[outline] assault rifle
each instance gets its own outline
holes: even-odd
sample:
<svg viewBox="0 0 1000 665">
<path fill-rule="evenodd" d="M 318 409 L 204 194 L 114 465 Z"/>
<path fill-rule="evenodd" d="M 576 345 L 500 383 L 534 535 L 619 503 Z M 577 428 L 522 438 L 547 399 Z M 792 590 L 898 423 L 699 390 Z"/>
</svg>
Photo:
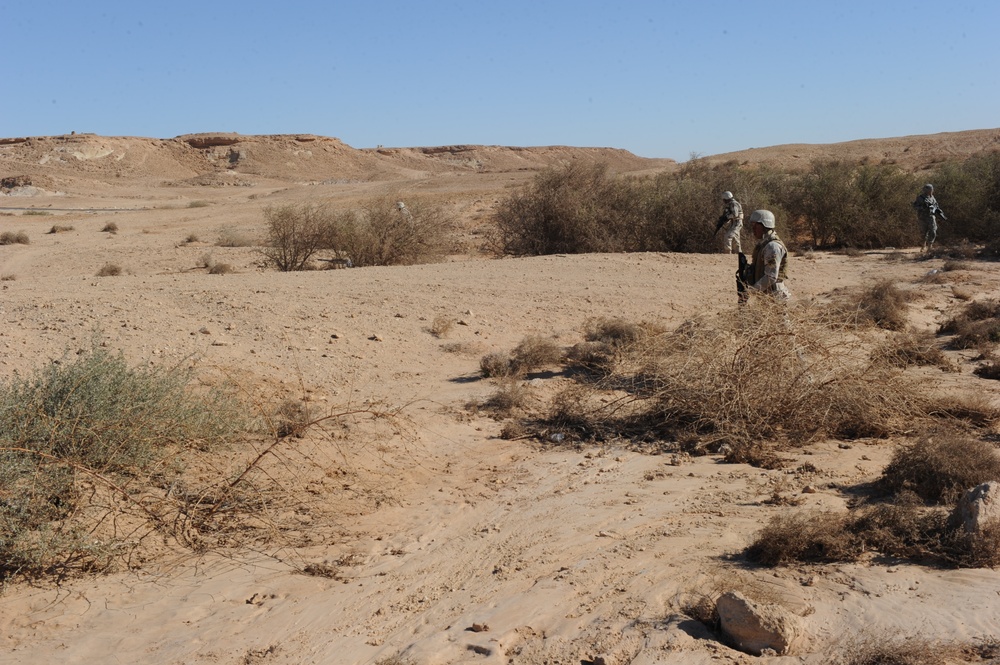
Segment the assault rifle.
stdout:
<svg viewBox="0 0 1000 665">
<path fill-rule="evenodd" d="M 736 272 L 736 285 L 738 297 L 739 304 L 745 304 L 749 298 L 749 286 L 752 282 L 752 266 L 743 252 L 738 252 L 738 269 Z"/>
<path fill-rule="evenodd" d="M 726 213 L 724 213 L 718 218 L 714 234 L 717 234 L 726 222 L 728 218 Z"/>
</svg>

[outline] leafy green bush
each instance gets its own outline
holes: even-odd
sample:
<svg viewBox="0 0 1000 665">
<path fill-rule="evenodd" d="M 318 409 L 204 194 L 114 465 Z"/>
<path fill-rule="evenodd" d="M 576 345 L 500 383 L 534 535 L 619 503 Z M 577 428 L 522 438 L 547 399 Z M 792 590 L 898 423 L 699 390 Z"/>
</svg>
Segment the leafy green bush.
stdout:
<svg viewBox="0 0 1000 665">
<path fill-rule="evenodd" d="M 935 195 L 949 218 L 939 224 L 939 236 L 943 242 L 948 243 L 964 238 L 975 242 L 987 242 L 1000 236 L 1000 152 L 991 152 L 972 156 L 963 161 L 944 163 L 934 177 Z"/>
<path fill-rule="evenodd" d="M 93 498 L 108 490 L 124 494 L 128 479 L 164 471 L 168 454 L 182 445 L 210 446 L 230 440 L 246 421 L 235 403 L 220 393 L 194 395 L 188 389 L 190 374 L 183 369 L 130 369 L 122 356 L 95 346 L 91 351 L 50 363 L 25 379 L 17 377 L 0 387 L 0 579 L 14 574 L 37 575 L 69 567 L 104 567 L 123 542 L 117 537 L 95 538 L 93 532 L 112 511 L 102 508 L 93 514 Z"/>
</svg>

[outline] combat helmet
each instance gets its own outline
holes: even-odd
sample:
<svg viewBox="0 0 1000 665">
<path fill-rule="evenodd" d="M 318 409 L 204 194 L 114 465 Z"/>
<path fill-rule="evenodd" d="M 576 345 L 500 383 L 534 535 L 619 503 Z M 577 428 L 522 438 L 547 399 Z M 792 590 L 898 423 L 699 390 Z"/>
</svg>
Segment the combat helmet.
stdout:
<svg viewBox="0 0 1000 665">
<path fill-rule="evenodd" d="M 771 211 L 765 210 L 755 210 L 750 216 L 749 221 L 751 224 L 755 223 L 759 223 L 766 229 L 775 229 L 775 216 Z"/>
<path fill-rule="evenodd" d="M 732 200 L 734 197 L 731 191 L 724 191 L 722 195 L 722 200 L 727 201 Z"/>
</svg>

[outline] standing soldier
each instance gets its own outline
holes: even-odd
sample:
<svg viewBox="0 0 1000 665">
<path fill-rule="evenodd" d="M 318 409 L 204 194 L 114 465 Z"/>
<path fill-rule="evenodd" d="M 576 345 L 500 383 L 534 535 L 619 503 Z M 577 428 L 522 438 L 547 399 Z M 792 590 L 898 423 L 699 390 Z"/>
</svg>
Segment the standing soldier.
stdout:
<svg viewBox="0 0 1000 665">
<path fill-rule="evenodd" d="M 402 220 L 412 226 L 413 224 L 413 218 L 411 213 L 403 201 L 398 201 L 396 204 L 396 208 Z"/>
<path fill-rule="evenodd" d="M 937 216 L 946 221 L 947 219 L 933 194 L 933 184 L 924 184 L 922 191 L 914 201 L 912 205 L 916 211 L 922 232 L 924 236 L 922 250 L 929 252 L 936 240 L 937 226 Z"/>
<path fill-rule="evenodd" d="M 787 249 L 775 230 L 775 215 L 769 210 L 755 210 L 749 218 L 753 235 L 757 242 L 752 255 L 752 262 L 737 277 L 742 283 L 743 290 L 739 294 L 740 302 L 746 302 L 750 292 L 766 294 L 780 301 L 784 301 L 790 299 L 790 293 L 784 282 L 787 277 Z"/>
<path fill-rule="evenodd" d="M 735 253 L 741 253 L 741 233 L 743 221 L 743 213 L 741 205 L 729 190 L 722 193 L 722 199 L 724 203 L 724 211 L 717 221 L 716 234 L 725 226 L 725 234 L 722 244 L 727 253 L 731 253 L 735 243 Z"/>
</svg>

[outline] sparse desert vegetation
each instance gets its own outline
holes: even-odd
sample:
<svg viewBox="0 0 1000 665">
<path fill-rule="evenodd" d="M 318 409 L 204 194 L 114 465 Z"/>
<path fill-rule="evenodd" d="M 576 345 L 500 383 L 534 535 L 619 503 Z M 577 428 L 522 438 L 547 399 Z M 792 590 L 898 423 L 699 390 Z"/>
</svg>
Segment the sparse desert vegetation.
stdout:
<svg viewBox="0 0 1000 665">
<path fill-rule="evenodd" d="M 66 195 L 31 195 L 57 218 L 3 217 L 32 236 L 32 245 L 3 248 L 4 269 L 0 347 L 1 403 L 2 470 L 4 649 L 28 665 L 65 659 L 143 661 L 153 644 L 161 660 L 396 662 L 691 662 L 750 659 L 721 629 L 717 601 L 733 591 L 790 617 L 807 638 L 779 662 L 985 662 L 996 657 L 999 531 L 988 525 L 972 530 L 960 506 L 972 487 L 994 478 L 1000 385 L 989 377 L 998 349 L 988 330 L 1000 266 L 992 260 L 993 200 L 976 192 L 987 161 L 969 179 L 970 203 L 956 201 L 938 178 L 948 161 L 917 161 L 922 149 L 889 146 L 862 164 L 799 149 L 787 164 L 696 158 L 682 165 L 609 151 L 560 148 L 353 149 L 326 137 L 203 136 L 138 142 L 78 135 L 4 144 L 0 163 L 45 171 Z M 735 257 L 715 254 L 712 232 L 722 189 L 734 190 L 746 210 L 773 208 L 792 252 L 789 280 L 795 299 L 782 309 L 756 299 L 738 309 L 733 292 Z M 917 255 L 910 200 L 924 180 L 934 181 L 949 217 L 939 251 Z M 61 147 L 104 141 L 123 158 L 77 162 L 41 159 Z M 152 414 L 201 413 L 181 430 L 155 424 Z M 109 210 L 128 237 L 101 235 L 102 210 Z M 101 264 L 127 266 L 128 279 L 94 279 Z M 836 218 L 819 194 L 829 191 L 851 212 Z M 91 232 L 45 236 L 53 220 Z M 410 223 L 442 225 L 417 242 Z M 159 175 L 152 171 L 182 153 L 184 161 Z"/>
</svg>

